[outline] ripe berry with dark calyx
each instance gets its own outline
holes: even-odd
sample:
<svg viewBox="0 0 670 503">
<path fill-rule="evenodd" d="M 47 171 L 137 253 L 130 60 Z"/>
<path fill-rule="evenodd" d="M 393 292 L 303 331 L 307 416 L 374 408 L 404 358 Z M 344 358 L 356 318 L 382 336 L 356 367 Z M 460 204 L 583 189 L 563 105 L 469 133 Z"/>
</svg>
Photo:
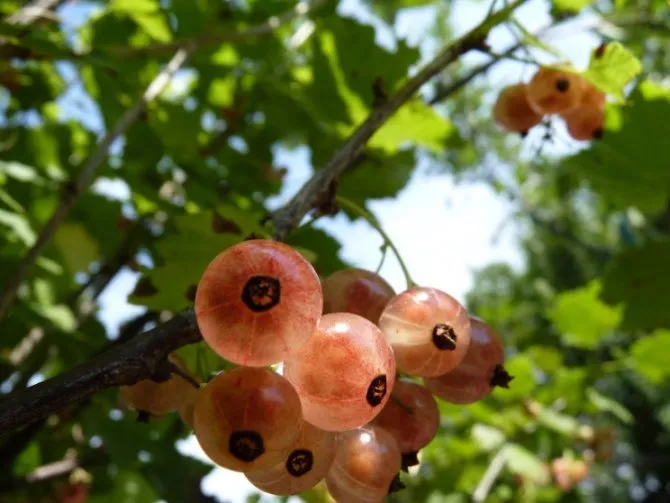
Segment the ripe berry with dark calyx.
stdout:
<svg viewBox="0 0 670 503">
<path fill-rule="evenodd" d="M 282 461 L 269 469 L 247 472 L 246 477 L 253 485 L 264 492 L 276 495 L 294 495 L 309 490 L 321 481 L 329 471 L 335 455 L 335 444 L 336 434 L 322 430 L 304 421 L 298 438 Z"/>
<path fill-rule="evenodd" d="M 430 391 L 423 386 L 407 379 L 396 380 L 392 396 L 380 414 L 371 423 L 383 428 L 394 436 L 397 441 L 403 457 L 409 459 L 415 459 L 418 451 L 427 445 L 436 435 L 440 425 L 439 411 L 435 399 Z"/>
<path fill-rule="evenodd" d="M 578 141 L 584 141 L 597 140 L 602 138 L 604 134 L 604 129 L 605 115 L 604 110 L 592 105 L 584 105 L 568 114 L 563 116 L 568 132 L 572 138 Z"/>
<path fill-rule="evenodd" d="M 442 291 L 434 288 L 417 287 L 406 290 L 391 300 L 380 317 L 379 326 L 393 348 L 395 354 L 397 367 L 404 372 L 417 376 L 430 377 L 441 375 L 456 367 L 464 357 L 470 341 L 470 322 L 465 308 L 454 298 Z"/>
<path fill-rule="evenodd" d="M 223 251 L 207 267 L 198 285 L 195 302 L 195 311 L 198 325 L 205 341 L 218 354 L 225 359 L 241 365 L 263 367 L 284 360 L 295 350 L 308 341 L 315 329 L 323 308 L 321 286 L 317 274 L 307 260 L 289 245 L 272 241 L 255 239 L 239 243 Z"/>
<path fill-rule="evenodd" d="M 494 106 L 493 113 L 494 120 L 504 129 L 507 131 L 520 133 L 524 135 L 533 127 L 540 123 L 543 119 L 543 115 L 532 108 L 528 100 L 527 88 L 527 84 L 517 84 L 506 87 L 502 90 Z"/>
<path fill-rule="evenodd" d="M 121 387 L 119 392 L 122 400 L 135 410 L 152 415 L 161 415 L 176 411 L 188 397 L 191 392 L 195 390 L 194 385 L 182 377 L 172 373 L 166 381 L 158 382 L 148 379 L 142 380 L 133 385 Z M 188 373 L 183 361 L 175 353 L 167 357 L 171 363 L 179 367 L 183 372 Z"/>
<path fill-rule="evenodd" d="M 194 413 L 194 431 L 199 444 L 212 461 L 231 470 L 243 472 L 268 468 L 282 461 L 298 437 L 302 422 L 300 401 L 293 387 L 285 378 L 269 369 L 262 368 L 238 367 L 215 377 L 199 392 Z"/>
<path fill-rule="evenodd" d="M 331 469 L 326 478 L 326 483 L 331 496 L 339 503 L 380 503 L 386 500 L 387 496 L 391 490 L 396 488 L 396 480 L 401 464 L 401 454 L 396 440 L 389 432 L 377 426 L 369 425 L 361 428 L 339 434 L 337 442 L 336 453 Z"/>
<path fill-rule="evenodd" d="M 379 316 L 388 302 L 395 294 L 393 288 L 380 276 L 373 272 L 361 269 L 352 268 L 338 271 L 332 274 L 323 280 L 322 285 L 324 300 L 324 314 L 342 312 L 357 314 L 376 324 L 379 320 Z"/>
<path fill-rule="evenodd" d="M 304 418 L 319 428 L 329 431 L 344 431 L 359 427 L 373 419 L 384 407 L 392 391 L 395 380 L 396 369 L 393 351 L 377 326 L 360 316 L 349 313 L 331 313 L 323 316 L 314 335 L 293 358 L 284 362 L 284 374 L 296 389 L 301 399 Z"/>
<path fill-rule="evenodd" d="M 536 73 L 528 84 L 528 99 L 530 104 L 537 113 L 546 114 L 560 114 L 565 113 L 579 105 L 583 88 L 580 75 L 575 72 L 564 69 L 541 67 Z"/>
<path fill-rule="evenodd" d="M 471 327 L 471 333 L 470 344 L 463 360 L 456 368 L 441 376 L 434 378 L 424 378 L 423 381 L 427 388 L 437 396 L 448 402 L 456 404 L 469 404 L 483 399 L 497 386 L 507 388 L 512 378 L 503 367 L 504 357 L 504 349 L 499 336 L 488 324 L 475 317 L 470 317 Z"/>
</svg>

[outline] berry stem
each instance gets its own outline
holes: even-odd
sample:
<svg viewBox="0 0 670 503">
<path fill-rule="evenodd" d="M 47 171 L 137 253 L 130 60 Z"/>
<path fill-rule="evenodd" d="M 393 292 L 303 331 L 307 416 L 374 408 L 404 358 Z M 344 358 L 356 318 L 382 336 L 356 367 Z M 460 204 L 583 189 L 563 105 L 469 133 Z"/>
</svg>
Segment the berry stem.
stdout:
<svg viewBox="0 0 670 503">
<path fill-rule="evenodd" d="M 179 376 L 185 380 L 199 390 L 200 388 L 200 382 L 192 376 L 190 375 L 182 369 L 175 365 L 171 363 L 170 371 L 174 374 Z"/>
<path fill-rule="evenodd" d="M 408 289 L 418 285 L 413 280 L 405 263 L 401 255 L 391 239 L 374 216 L 369 212 L 355 203 L 339 195 L 336 198 L 338 204 L 343 208 L 350 211 L 356 215 L 361 217 L 367 221 L 382 237 L 385 245 L 386 245 L 392 250 L 398 261 L 405 277 Z"/>
</svg>

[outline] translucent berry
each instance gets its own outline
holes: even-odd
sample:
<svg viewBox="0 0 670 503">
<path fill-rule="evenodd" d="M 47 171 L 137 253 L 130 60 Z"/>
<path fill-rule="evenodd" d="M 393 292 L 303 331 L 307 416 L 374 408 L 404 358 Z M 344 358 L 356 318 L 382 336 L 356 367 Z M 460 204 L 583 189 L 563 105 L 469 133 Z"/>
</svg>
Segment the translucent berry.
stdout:
<svg viewBox="0 0 670 503">
<path fill-rule="evenodd" d="M 392 396 L 380 414 L 371 423 L 379 426 L 392 434 L 397 441 L 403 456 L 414 455 L 434 438 L 439 428 L 440 419 L 437 404 L 432 394 L 427 388 L 409 380 L 404 379 L 396 381 Z"/>
<path fill-rule="evenodd" d="M 380 317 L 379 326 L 391 344 L 395 353 L 397 368 L 412 375 L 431 377 L 444 374 L 458 365 L 465 355 L 470 341 L 470 322 L 465 308 L 454 298 L 438 289 L 421 287 L 408 289 L 391 300 Z"/>
<path fill-rule="evenodd" d="M 171 374 L 168 380 L 161 382 L 157 382 L 150 379 L 142 380 L 131 386 L 123 386 L 119 389 L 122 400 L 135 410 L 155 415 L 161 415 L 176 411 L 195 388 L 193 384 L 176 374 Z M 179 367 L 183 372 L 188 373 L 181 359 L 175 355 L 168 356 L 170 362 Z"/>
<path fill-rule="evenodd" d="M 261 368 L 239 367 L 213 378 L 199 393 L 194 412 L 194 429 L 197 440 L 210 459 L 219 465 L 229 469 L 242 472 L 268 468 L 282 461 L 299 435 L 302 422 L 300 401 L 296 392 L 285 378 L 268 369 Z"/>
<path fill-rule="evenodd" d="M 583 105 L 568 114 L 563 115 L 567 128 L 568 132 L 572 138 L 578 141 L 587 141 L 601 139 L 604 134 L 604 127 L 605 115 L 604 110 L 593 105 Z"/>
<path fill-rule="evenodd" d="M 195 407 L 196 402 L 198 397 L 199 391 L 193 387 L 191 387 L 186 396 L 184 400 L 180 406 L 178 410 L 181 418 L 184 423 L 193 429 L 193 418 Z"/>
<path fill-rule="evenodd" d="M 298 353 L 284 364 L 284 375 L 293 384 L 301 399 L 304 418 L 319 428 L 329 431 L 343 431 L 356 428 L 370 421 L 381 411 L 388 399 L 394 385 L 396 368 L 392 349 L 376 325 L 360 316 L 349 313 L 331 313 L 323 316 L 314 335 Z"/>
<path fill-rule="evenodd" d="M 342 433 L 338 437 L 335 458 L 326 479 L 326 484 L 331 495 L 338 503 L 381 502 L 385 501 L 401 467 L 401 454 L 395 438 L 388 431 L 376 426 L 368 426 Z"/>
<path fill-rule="evenodd" d="M 463 360 L 456 368 L 441 376 L 434 378 L 424 378 L 424 383 L 428 389 L 440 398 L 448 402 L 456 404 L 469 404 L 481 400 L 490 394 L 491 390 L 496 386 L 507 388 L 512 378 L 503 368 L 504 356 L 504 349 L 499 336 L 489 325 L 477 318 L 471 317 L 471 333 L 470 344 Z"/>
<path fill-rule="evenodd" d="M 528 99 L 530 104 L 538 113 L 547 114 L 558 114 L 565 113 L 571 109 L 578 106 L 581 98 L 582 88 L 581 77 L 576 73 L 570 71 L 546 67 L 541 67 L 528 84 Z"/>
<path fill-rule="evenodd" d="M 305 421 L 302 425 L 301 433 L 283 460 L 278 464 L 265 470 L 247 472 L 246 477 L 253 485 L 264 492 L 276 495 L 294 495 L 310 489 L 320 482 L 327 474 L 332 464 L 335 454 L 335 433 L 322 430 Z"/>
<path fill-rule="evenodd" d="M 322 311 L 322 292 L 318 276 L 312 267 L 296 250 L 282 243 L 266 240 L 249 240 L 226 249 L 209 264 L 201 279 L 196 292 L 195 309 L 198 324 L 206 343 L 223 358 L 241 365 L 254 366 L 264 366 L 284 360 L 311 337 Z"/>
<path fill-rule="evenodd" d="M 380 276 L 374 272 L 353 268 L 338 271 L 326 278 L 322 283 L 324 302 L 324 314 L 342 312 L 357 314 L 376 324 L 382 311 L 388 302 L 395 294 L 393 288 Z"/>
<path fill-rule="evenodd" d="M 606 106 L 606 94 L 582 76 L 581 81 L 582 90 L 579 104 L 577 108 L 584 106 L 589 106 L 594 107 L 599 110 L 604 111 Z"/>
<path fill-rule="evenodd" d="M 505 130 L 525 134 L 533 127 L 542 121 L 543 115 L 532 108 L 528 100 L 527 88 L 527 84 L 517 84 L 506 87 L 502 90 L 494 106 L 493 113 L 494 120 Z"/>
</svg>

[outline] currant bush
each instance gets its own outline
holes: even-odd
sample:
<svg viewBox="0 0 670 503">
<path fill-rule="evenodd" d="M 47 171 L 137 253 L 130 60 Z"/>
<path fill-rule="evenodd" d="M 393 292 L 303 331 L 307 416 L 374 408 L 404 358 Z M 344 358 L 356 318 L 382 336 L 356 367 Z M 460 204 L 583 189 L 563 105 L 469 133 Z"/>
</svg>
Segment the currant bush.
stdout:
<svg viewBox="0 0 670 503">
<path fill-rule="evenodd" d="M 286 244 L 267 240 L 248 240 L 226 249 L 208 265 L 198 285 L 195 301 L 195 310 L 198 325 L 204 339 L 211 348 L 223 358 L 238 364 L 248 366 L 264 366 L 277 363 L 289 357 L 290 353 L 308 341 L 314 331 L 323 307 L 323 299 L 320 281 L 312 266 L 295 250 Z"/>
<path fill-rule="evenodd" d="M 380 317 L 379 326 L 393 348 L 398 369 L 413 375 L 429 377 L 441 375 L 456 367 L 465 356 L 470 340 L 470 322 L 465 308 L 453 297 L 435 288 L 410 288 L 395 297 L 390 301 Z"/>
<path fill-rule="evenodd" d="M 396 369 L 393 351 L 377 326 L 361 316 L 349 313 L 331 313 L 323 316 L 314 335 L 298 353 L 284 364 L 284 374 L 296 389 L 301 399 L 304 419 L 320 428 L 328 431 L 344 431 L 359 427 L 373 419 L 384 407 L 393 388 Z"/>
<path fill-rule="evenodd" d="M 302 419 L 300 399 L 291 384 L 282 376 L 269 369 L 261 368 L 239 367 L 215 376 L 198 394 L 193 419 L 195 435 L 204 452 L 216 463 L 228 469 L 243 472 L 271 467 L 284 459 L 300 433 Z"/>
</svg>

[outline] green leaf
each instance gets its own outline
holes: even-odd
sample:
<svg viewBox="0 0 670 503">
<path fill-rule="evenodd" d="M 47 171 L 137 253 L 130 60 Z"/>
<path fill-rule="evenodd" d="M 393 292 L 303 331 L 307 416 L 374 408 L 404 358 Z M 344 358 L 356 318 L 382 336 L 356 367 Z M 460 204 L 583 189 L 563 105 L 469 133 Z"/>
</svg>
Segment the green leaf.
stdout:
<svg viewBox="0 0 670 503">
<path fill-rule="evenodd" d="M 381 149 L 389 153 L 394 153 L 407 144 L 422 146 L 436 153 L 442 153 L 456 131 L 453 125 L 446 119 L 440 116 L 433 108 L 418 100 L 412 100 L 401 107 L 373 136 L 368 143 L 371 147 Z"/>
<path fill-rule="evenodd" d="M 612 305 L 624 303 L 623 317 L 621 327 L 627 330 L 650 329 L 670 327 L 670 313 L 668 309 L 667 300 L 670 296 L 670 241 L 649 242 L 640 248 L 627 249 L 614 258 L 603 280 L 602 299 Z"/>
<path fill-rule="evenodd" d="M 3 226 L 9 227 L 12 231 L 14 236 L 13 238 L 21 241 L 27 247 L 31 247 L 36 238 L 36 235 L 27 219 L 23 215 L 3 210 L 0 209 L 0 229 Z"/>
<path fill-rule="evenodd" d="M 308 250 L 314 254 L 314 258 L 311 262 L 317 272 L 320 276 L 324 277 L 348 266 L 338 255 L 340 247 L 339 242 L 324 230 L 313 227 L 304 226 L 299 228 L 288 238 L 287 243 L 293 246 Z"/>
<path fill-rule="evenodd" d="M 625 86 L 642 72 L 642 65 L 635 55 L 619 42 L 610 42 L 605 45 L 604 49 L 598 48 L 592 52 L 589 66 L 582 75 L 603 91 L 621 101 L 625 99 L 623 92 Z M 568 0 L 580 2 L 582 0 Z"/>
<path fill-rule="evenodd" d="M 159 3 L 155 0 L 112 0 L 109 5 L 110 10 L 128 15 L 132 19 L 151 37 L 159 42 L 169 42 L 172 38 L 171 32 L 165 15 L 161 12 Z"/>
<path fill-rule="evenodd" d="M 631 424 L 634 422 L 634 418 L 631 412 L 619 402 L 610 397 L 604 395 L 592 387 L 587 389 L 586 394 L 590 401 L 596 408 L 598 410 L 602 412 L 609 412 L 625 424 Z"/>
<path fill-rule="evenodd" d="M 501 400 L 510 401 L 514 401 L 520 398 L 529 396 L 532 392 L 536 385 L 536 379 L 534 373 L 534 367 L 530 358 L 524 354 L 520 354 L 505 360 L 505 368 L 514 379 L 510 384 L 509 389 L 502 389 L 494 391 L 493 396 Z"/>
<path fill-rule="evenodd" d="M 670 194 L 670 151 L 665 140 L 670 136 L 670 123 L 666 119 L 670 114 L 670 90 L 662 88 L 657 84 L 647 81 L 639 85 L 627 106 L 608 108 L 604 138 L 591 144 L 590 148 L 564 160 L 566 167 L 579 177 L 588 180 L 592 187 L 608 201 L 623 209 L 633 205 L 647 213 L 656 213 L 663 210 Z M 650 124 L 654 129 L 652 135 L 649 130 Z"/>
<path fill-rule="evenodd" d="M 66 222 L 59 227 L 53 238 L 54 244 L 59 248 L 66 265 L 71 272 L 86 272 L 91 262 L 97 259 L 100 252 L 97 241 L 91 237 L 82 224 Z M 76 242 L 76 246 L 72 245 Z"/>
<path fill-rule="evenodd" d="M 557 296 L 553 308 L 548 312 L 548 317 L 560 333 L 563 340 L 566 345 L 584 348 L 596 348 L 603 338 L 607 337 L 620 323 L 622 316 L 622 309 L 618 307 L 612 307 L 602 302 L 599 298 L 601 285 L 599 281 L 595 280 L 581 288 L 563 293 Z"/>
<path fill-rule="evenodd" d="M 369 199 L 377 199 L 393 197 L 408 183 L 415 166 L 414 155 L 412 151 L 406 151 L 391 155 L 385 155 L 372 151 L 365 154 L 365 160 L 351 167 L 341 178 L 338 190 L 339 194 L 361 206 Z"/>
<path fill-rule="evenodd" d="M 509 470 L 514 473 L 520 475 L 529 480 L 537 484 L 542 485 L 547 483 L 549 479 L 549 473 L 545 464 L 533 453 L 524 447 L 518 444 L 508 444 L 505 448 L 505 454 L 506 464 Z"/>
<path fill-rule="evenodd" d="M 554 5 L 558 11 L 569 12 L 577 13 L 589 5 L 593 3 L 594 0 L 554 0 Z"/>
<path fill-rule="evenodd" d="M 667 355 L 670 350 L 670 331 L 666 330 L 658 330 L 650 335 L 638 339 L 630 348 L 629 354 L 630 356 L 629 360 L 632 367 L 641 375 L 651 382 L 655 384 L 659 385 L 667 381 L 670 377 L 670 365 L 668 365 Z"/>
<path fill-rule="evenodd" d="M 34 441 L 29 443 L 25 449 L 20 454 L 14 463 L 13 474 L 16 477 L 24 477 L 42 464 L 42 457 L 39 442 Z"/>
<path fill-rule="evenodd" d="M 498 429 L 485 424 L 478 423 L 473 426 L 471 431 L 473 438 L 483 450 L 490 451 L 497 449 L 505 442 L 505 436 L 503 432 Z"/>
<path fill-rule="evenodd" d="M 128 470 L 124 470 L 116 473 L 112 476 L 113 482 L 110 490 L 102 492 L 95 492 L 87 499 L 88 503 L 109 503 L 113 502 L 136 503 L 147 503 L 160 500 L 159 496 L 148 482 L 143 476 L 136 472 Z"/>
</svg>

